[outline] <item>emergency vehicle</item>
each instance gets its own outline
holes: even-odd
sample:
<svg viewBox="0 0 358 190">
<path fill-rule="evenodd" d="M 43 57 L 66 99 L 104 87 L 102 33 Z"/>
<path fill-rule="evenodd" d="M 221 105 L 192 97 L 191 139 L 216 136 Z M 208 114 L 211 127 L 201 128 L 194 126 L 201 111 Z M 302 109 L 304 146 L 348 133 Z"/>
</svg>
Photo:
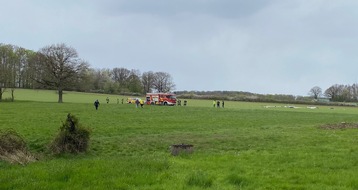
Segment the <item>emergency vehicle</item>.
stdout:
<svg viewBox="0 0 358 190">
<path fill-rule="evenodd" d="M 151 105 L 176 105 L 176 95 L 172 93 L 147 93 L 146 96 L 146 104 Z"/>
</svg>

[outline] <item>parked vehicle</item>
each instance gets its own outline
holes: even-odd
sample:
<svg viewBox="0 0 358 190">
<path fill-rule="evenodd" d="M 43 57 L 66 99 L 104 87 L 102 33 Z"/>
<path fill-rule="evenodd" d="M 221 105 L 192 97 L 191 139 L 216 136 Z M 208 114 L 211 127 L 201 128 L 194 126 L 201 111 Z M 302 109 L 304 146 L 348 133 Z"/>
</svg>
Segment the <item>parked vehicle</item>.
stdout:
<svg viewBox="0 0 358 190">
<path fill-rule="evenodd" d="M 172 93 L 147 93 L 146 96 L 146 104 L 151 105 L 176 105 L 176 100 L 177 102 L 176 95 Z"/>
</svg>

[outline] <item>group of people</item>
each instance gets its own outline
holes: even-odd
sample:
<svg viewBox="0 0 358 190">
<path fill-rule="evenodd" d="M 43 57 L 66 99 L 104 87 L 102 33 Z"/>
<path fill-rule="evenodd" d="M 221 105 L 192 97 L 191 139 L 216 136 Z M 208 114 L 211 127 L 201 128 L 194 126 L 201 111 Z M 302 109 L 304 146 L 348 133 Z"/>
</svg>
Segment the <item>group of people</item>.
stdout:
<svg viewBox="0 0 358 190">
<path fill-rule="evenodd" d="M 136 99 L 135 104 L 136 102 L 136 106 L 138 109 L 139 105 L 143 108 L 144 102 L 144 101 L 140 99 Z M 98 110 L 98 108 L 100 104 L 99 100 L 97 100 L 99 99 L 95 100 L 94 105 L 96 110 Z M 107 97 L 106 100 L 107 104 L 109 104 L 109 97 Z M 119 99 L 117 99 L 117 104 L 119 104 Z M 122 99 L 122 104 L 124 103 L 124 99 Z"/>
<path fill-rule="evenodd" d="M 179 98 L 177 101 L 177 105 L 180 106 L 181 106 L 181 100 Z M 184 104 L 182 105 L 186 106 L 187 104 L 187 100 L 184 100 Z"/>
<path fill-rule="evenodd" d="M 220 108 L 220 101 L 219 100 L 215 101 L 214 99 L 213 103 L 213 107 L 215 107 Z M 222 108 L 224 108 L 225 104 L 223 99 L 221 103 Z"/>
<path fill-rule="evenodd" d="M 107 104 L 109 104 L 110 99 L 109 98 L 108 96 L 106 99 Z M 121 102 L 121 104 L 124 104 L 124 99 L 122 97 Z M 117 104 L 119 104 L 119 99 L 117 97 Z"/>
<path fill-rule="evenodd" d="M 225 103 L 223 99 L 221 102 L 218 100 L 214 100 L 213 103 L 213 107 L 215 107 L 220 108 L 220 104 L 223 109 L 225 105 Z M 136 99 L 135 101 L 136 107 L 137 109 L 140 106 L 142 109 L 144 105 L 144 101 L 140 99 Z M 95 108 L 97 111 L 100 104 L 98 100 L 98 98 L 94 103 Z M 181 106 L 181 100 L 178 99 L 177 101 L 177 105 L 180 106 Z M 187 100 L 184 100 L 184 106 L 188 105 L 187 104 Z M 107 96 L 106 100 L 107 104 L 109 103 L 109 99 Z M 117 104 L 119 103 L 119 99 L 117 99 Z M 122 105 L 123 103 L 123 98 L 122 100 Z"/>
<path fill-rule="evenodd" d="M 139 106 L 140 104 L 141 108 L 143 108 L 144 102 L 142 99 L 136 99 L 135 104 L 136 102 L 136 108 L 140 107 Z"/>
<path fill-rule="evenodd" d="M 121 101 L 122 105 L 124 103 L 124 99 L 122 97 Z M 117 97 L 117 104 L 119 104 L 119 99 Z"/>
</svg>

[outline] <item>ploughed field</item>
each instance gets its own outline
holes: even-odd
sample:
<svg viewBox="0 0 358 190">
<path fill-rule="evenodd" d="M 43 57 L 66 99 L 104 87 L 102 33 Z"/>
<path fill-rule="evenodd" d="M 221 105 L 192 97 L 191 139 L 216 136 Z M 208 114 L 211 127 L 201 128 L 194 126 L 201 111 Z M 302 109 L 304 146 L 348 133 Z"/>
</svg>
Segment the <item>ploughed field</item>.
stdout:
<svg viewBox="0 0 358 190">
<path fill-rule="evenodd" d="M 350 107 L 333 107 L 319 106 L 315 109 L 310 105 L 292 105 L 265 103 L 253 103 L 225 101 L 225 108 L 214 108 L 211 100 L 188 100 L 187 106 L 146 106 L 138 108 L 130 104 L 121 104 L 121 100 L 128 97 L 121 96 L 65 92 L 62 105 L 57 103 L 57 94 L 53 91 L 20 90 L 15 90 L 15 102 L 0 102 L 0 130 L 12 128 L 24 138 L 31 153 L 36 156 L 37 161 L 25 165 L 11 164 L 0 160 L 0 189 L 164 189 L 315 189 L 342 189 L 353 190 L 358 189 L 358 127 L 358 108 Z M 79 120 L 80 124 L 92 130 L 88 152 L 75 155 L 68 154 L 56 156 L 49 153 L 48 146 L 57 134 L 68 113 L 75 115 Z M 183 144 L 194 145 L 189 153 L 181 152 L 174 157 L 171 153 L 171 145 Z M 99 110 L 95 110 L 93 103 L 97 98 L 100 102 Z M 111 101 L 106 103 L 107 96 Z M 3 97 L 9 97 L 7 93 Z"/>
</svg>

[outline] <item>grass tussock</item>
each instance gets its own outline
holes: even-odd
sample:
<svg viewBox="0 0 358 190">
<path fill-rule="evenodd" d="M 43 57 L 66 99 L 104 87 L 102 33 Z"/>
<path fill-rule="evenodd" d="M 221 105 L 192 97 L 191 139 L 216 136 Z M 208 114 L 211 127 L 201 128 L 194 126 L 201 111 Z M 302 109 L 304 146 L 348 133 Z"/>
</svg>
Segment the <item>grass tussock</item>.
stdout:
<svg viewBox="0 0 358 190">
<path fill-rule="evenodd" d="M 26 143 L 22 137 L 15 131 L 11 129 L 8 130 L 0 131 L 0 159 L 13 164 L 18 164 L 25 165 L 31 162 L 37 161 L 36 160 L 36 158 L 27 150 L 27 146 Z"/>
<path fill-rule="evenodd" d="M 188 176 L 187 181 L 187 185 L 192 186 L 196 186 L 204 188 L 208 188 L 212 186 L 214 181 L 213 178 L 206 173 L 202 171 L 195 171 Z"/>
<path fill-rule="evenodd" d="M 229 183 L 239 187 L 241 188 L 248 185 L 248 180 L 246 178 L 239 176 L 235 174 L 232 174 L 228 176 L 227 179 Z"/>
<path fill-rule="evenodd" d="M 51 151 L 55 154 L 68 153 L 77 153 L 86 152 L 89 146 L 90 134 L 90 130 L 81 126 L 79 123 L 79 121 L 74 115 L 68 114 L 66 121 L 64 121 L 59 133 L 54 140 L 50 145 L 50 147 Z"/>
</svg>

